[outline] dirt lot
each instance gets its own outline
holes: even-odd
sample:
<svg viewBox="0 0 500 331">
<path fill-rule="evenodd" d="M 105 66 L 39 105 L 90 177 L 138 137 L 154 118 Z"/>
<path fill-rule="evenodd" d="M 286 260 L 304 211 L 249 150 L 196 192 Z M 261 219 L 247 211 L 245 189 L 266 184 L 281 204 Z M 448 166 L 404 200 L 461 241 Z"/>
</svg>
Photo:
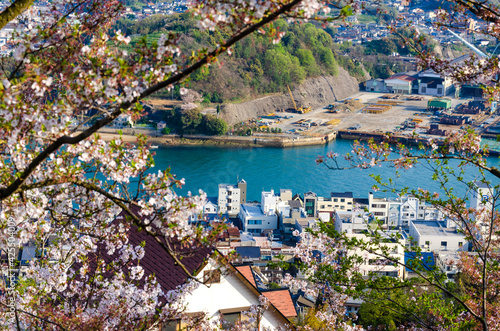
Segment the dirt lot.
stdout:
<svg viewBox="0 0 500 331">
<path fill-rule="evenodd" d="M 271 125 L 274 127 L 281 127 L 284 133 L 290 130 L 301 130 L 301 134 L 325 133 L 331 130 L 344 130 L 359 124 L 358 130 L 365 132 L 385 132 L 389 131 L 394 132 L 397 127 L 402 127 L 405 121 L 411 119 L 416 119 L 421 120 L 421 123 L 417 123 L 416 131 L 423 133 L 429 126 L 432 120 L 426 111 L 428 100 L 432 98 L 431 96 L 421 96 L 422 100 L 418 101 L 408 100 L 405 95 L 400 98 L 392 101 L 400 101 L 400 105 L 395 106 L 383 113 L 377 114 L 365 113 L 361 110 L 352 112 L 330 113 L 324 108 L 318 108 L 306 114 L 296 114 L 280 113 L 280 115 L 294 115 L 292 119 L 285 120 L 280 123 Z M 375 104 L 379 101 L 388 101 L 380 97 L 384 94 L 365 92 L 361 92 L 351 97 L 353 99 L 358 99 L 366 105 Z M 325 123 L 334 119 L 341 119 L 340 125 L 332 126 L 314 126 L 308 129 L 299 125 L 295 124 L 299 119 L 305 119 L 314 121 L 319 120 Z M 462 100 L 452 99 L 452 106 L 453 108 L 462 103 L 467 102 L 467 100 Z M 460 126 L 448 126 L 440 125 L 440 128 L 450 130 L 458 130 Z M 408 133 L 415 129 L 407 129 Z"/>
</svg>

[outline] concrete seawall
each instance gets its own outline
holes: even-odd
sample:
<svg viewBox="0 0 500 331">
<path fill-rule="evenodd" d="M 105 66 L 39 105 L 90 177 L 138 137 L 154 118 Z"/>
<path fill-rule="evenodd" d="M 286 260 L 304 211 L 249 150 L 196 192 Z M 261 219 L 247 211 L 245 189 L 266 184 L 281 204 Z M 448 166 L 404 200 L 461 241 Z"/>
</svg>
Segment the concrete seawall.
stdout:
<svg viewBox="0 0 500 331">
<path fill-rule="evenodd" d="M 177 135 L 171 135 L 158 138 L 160 143 L 163 145 L 213 145 L 230 146 L 267 147 L 292 147 L 297 146 L 320 145 L 325 144 L 335 139 L 337 135 L 335 131 L 329 134 L 316 137 L 302 137 L 302 136 L 293 138 L 281 137 L 269 137 L 241 136 L 214 136 L 192 135 L 185 135 L 181 137 Z"/>
<path fill-rule="evenodd" d="M 148 141 L 152 144 L 167 146 L 198 145 L 227 146 L 267 147 L 288 147 L 314 145 L 321 145 L 336 139 L 337 135 L 336 131 L 324 135 L 312 137 L 302 136 L 293 137 L 281 135 L 257 136 L 217 136 L 195 135 L 164 135 L 158 134 L 155 130 L 145 129 L 129 129 L 122 129 L 122 137 L 123 141 L 131 143 L 136 141 L 135 135 L 142 134 L 148 137 Z M 99 131 L 101 138 L 108 141 L 118 137 L 118 129 L 108 128 L 104 128 Z"/>
</svg>

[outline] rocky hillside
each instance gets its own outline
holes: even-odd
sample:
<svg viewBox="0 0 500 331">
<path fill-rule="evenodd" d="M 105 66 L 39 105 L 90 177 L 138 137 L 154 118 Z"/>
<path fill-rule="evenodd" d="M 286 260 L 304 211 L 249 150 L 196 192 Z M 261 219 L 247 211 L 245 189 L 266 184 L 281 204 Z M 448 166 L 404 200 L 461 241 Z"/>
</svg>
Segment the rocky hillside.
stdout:
<svg viewBox="0 0 500 331">
<path fill-rule="evenodd" d="M 307 79 L 292 91 L 295 100 L 298 106 L 310 106 L 314 108 L 323 106 L 335 101 L 349 97 L 359 91 L 359 84 L 357 80 L 349 74 L 346 70 L 339 68 L 339 72 L 337 76 L 323 76 Z M 230 125 L 246 120 L 250 118 L 271 113 L 281 109 L 294 108 L 289 93 L 284 94 L 259 98 L 254 100 L 236 104 L 226 104 L 222 109 L 222 118 Z"/>
</svg>

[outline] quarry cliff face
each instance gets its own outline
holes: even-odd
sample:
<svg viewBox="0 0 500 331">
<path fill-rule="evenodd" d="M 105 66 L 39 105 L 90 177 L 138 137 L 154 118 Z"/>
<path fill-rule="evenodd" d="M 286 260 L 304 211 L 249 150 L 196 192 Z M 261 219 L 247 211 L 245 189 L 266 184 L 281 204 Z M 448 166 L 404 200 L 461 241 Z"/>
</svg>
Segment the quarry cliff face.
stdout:
<svg viewBox="0 0 500 331">
<path fill-rule="evenodd" d="M 339 67 L 339 74 L 336 76 L 322 76 L 308 79 L 294 90 L 292 90 L 293 95 L 298 107 L 303 106 L 303 107 L 310 106 L 316 108 L 324 106 L 335 101 L 349 97 L 359 91 L 359 82 L 345 70 Z M 250 118 L 275 112 L 281 110 L 295 107 L 288 92 L 280 95 L 268 96 L 237 104 L 227 104 L 222 107 L 221 117 L 230 125 L 246 120 Z"/>
</svg>

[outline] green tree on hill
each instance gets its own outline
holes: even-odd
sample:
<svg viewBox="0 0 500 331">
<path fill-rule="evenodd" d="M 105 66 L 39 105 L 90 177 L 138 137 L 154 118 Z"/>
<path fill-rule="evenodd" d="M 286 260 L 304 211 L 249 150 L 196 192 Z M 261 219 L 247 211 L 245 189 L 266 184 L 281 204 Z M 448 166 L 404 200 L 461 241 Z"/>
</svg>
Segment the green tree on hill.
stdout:
<svg viewBox="0 0 500 331">
<path fill-rule="evenodd" d="M 204 130 L 206 134 L 213 135 L 223 135 L 227 132 L 228 128 L 228 126 L 226 122 L 220 118 L 217 117 L 211 114 L 208 114 L 204 116 L 203 117 L 202 125 L 204 126 Z"/>
</svg>

